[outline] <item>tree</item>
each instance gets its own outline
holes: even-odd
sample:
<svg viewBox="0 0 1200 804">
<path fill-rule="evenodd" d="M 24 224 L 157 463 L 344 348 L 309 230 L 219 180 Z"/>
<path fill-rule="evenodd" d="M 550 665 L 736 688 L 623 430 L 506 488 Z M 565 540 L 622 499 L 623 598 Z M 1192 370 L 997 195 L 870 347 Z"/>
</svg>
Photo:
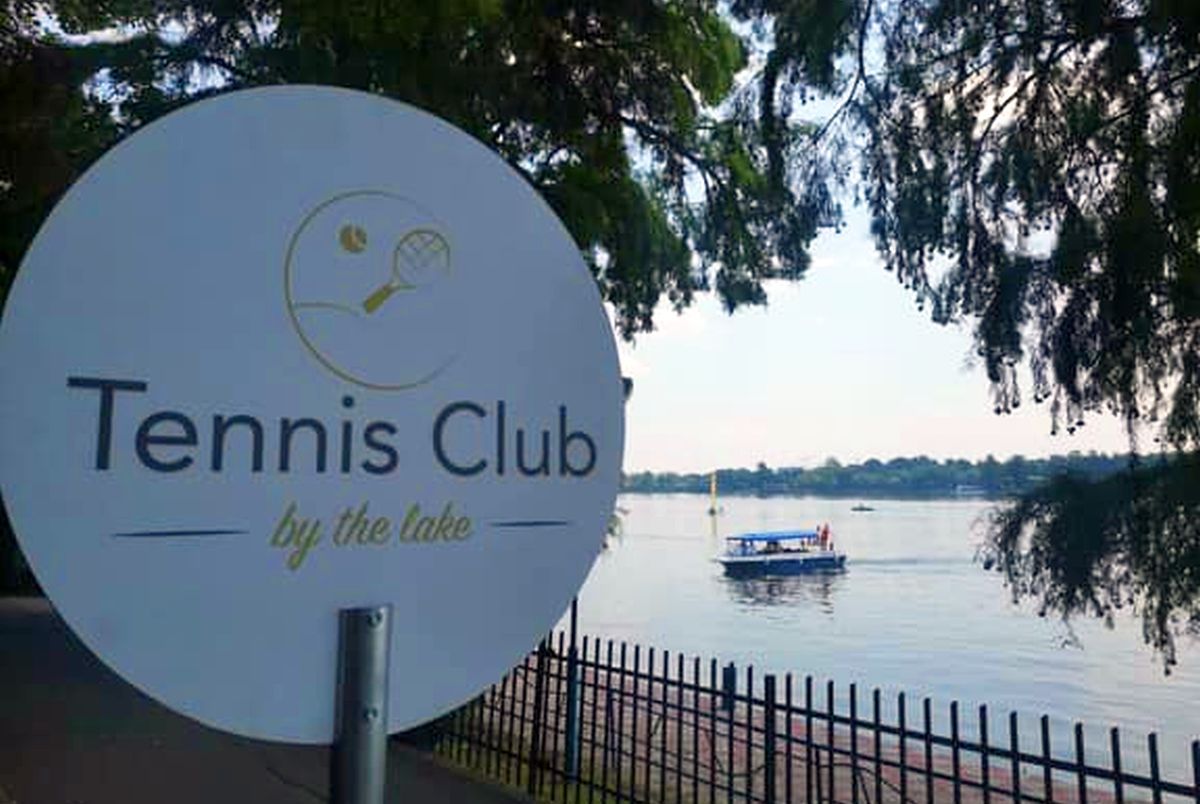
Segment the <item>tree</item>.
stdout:
<svg viewBox="0 0 1200 804">
<path fill-rule="evenodd" d="M 117 128 L 106 107 L 78 89 L 98 69 L 89 57 L 70 57 L 64 49 L 34 35 L 33 20 L 36 5 L 10 2 L 0 14 L 0 130 L 0 302 L 4 298 L 20 260 L 33 235 L 57 199 L 74 178 L 115 139 Z"/>
<path fill-rule="evenodd" d="M 7 281 L 48 209 L 78 173 L 116 140 L 178 106 L 206 95 L 248 86 L 281 83 L 321 83 L 357 88 L 410 102 L 458 125 L 501 154 L 539 190 L 571 230 L 626 336 L 652 327 L 652 312 L 662 296 L 684 307 L 698 290 L 714 288 L 728 307 L 765 302 L 764 279 L 801 277 L 808 264 L 807 246 L 821 224 L 835 220 L 838 211 L 821 161 L 797 158 L 814 141 L 810 128 L 791 119 L 791 103 L 775 101 L 803 76 L 808 87 L 831 89 L 838 30 L 820 26 L 777 43 L 768 68 L 770 93 L 735 92 L 735 77 L 747 64 L 748 44 L 711 0 L 646 3 L 635 0 L 531 2 L 527 0 L 382 0 L 342 3 L 329 0 L 166 0 L 154 3 L 119 0 L 102 4 L 64 2 L 6 4 L 0 83 L 6 94 L 0 263 Z M 767 15 L 769 3 L 737 3 L 734 16 L 746 21 Z M 45 29 L 48 17 L 66 34 Z"/>
<path fill-rule="evenodd" d="M 1169 460 L 1133 464 L 1123 476 L 1092 484 L 1078 478 L 1056 482 L 1001 513 L 987 545 L 987 561 L 1004 572 L 1015 594 L 1039 599 L 1043 609 L 1067 616 L 1088 611 L 1110 619 L 1117 608 L 1131 605 L 1142 612 L 1148 641 L 1174 662 L 1174 636 L 1183 631 L 1200 632 L 1200 303 L 1200 4 L 1165 0 L 913 0 L 880 8 L 872 22 L 887 69 L 868 75 L 860 58 L 856 109 L 867 133 L 863 183 L 877 245 L 888 266 L 939 322 L 973 319 L 976 350 L 987 369 L 997 413 L 1011 412 L 1028 396 L 1049 406 L 1053 427 L 1074 431 L 1092 414 L 1109 410 L 1125 419 L 1133 447 L 1147 428 Z"/>
<path fill-rule="evenodd" d="M 1200 461 L 1192 453 L 1170 462 L 1155 462 L 1147 467 L 1098 480 L 1066 473 L 1024 496 L 997 516 L 989 541 L 986 560 L 1002 570 L 1015 595 L 1038 599 L 1042 613 L 1056 612 L 1065 615 L 1097 615 L 1110 625 L 1119 611 L 1133 607 L 1141 609 L 1144 639 L 1163 655 L 1168 669 L 1176 662 L 1174 637 L 1180 629 L 1195 629 L 1200 617 L 1200 550 L 1195 501 L 1200 480 Z"/>
<path fill-rule="evenodd" d="M 837 190 L 853 163 L 845 146 L 863 144 L 859 193 L 870 208 L 876 242 L 885 263 L 939 322 L 974 321 L 976 351 L 987 370 L 997 413 L 1011 411 L 1029 397 L 1048 404 L 1053 427 L 1072 431 L 1097 412 L 1112 411 L 1127 421 L 1133 447 L 1146 422 L 1170 461 L 1138 464 L 1104 487 L 1124 508 L 1100 519 L 1073 516 L 1082 487 L 1053 486 L 1060 498 L 1031 498 L 997 520 L 987 553 L 1018 594 L 1039 597 L 1047 610 L 1111 614 L 1118 601 L 1143 611 L 1149 639 L 1172 661 L 1174 633 L 1200 629 L 1200 572 L 1194 559 L 1200 513 L 1200 314 L 1200 4 L 1178 0 L 752 0 L 591 0 L 451 0 L 447 2 L 292 0 L 116 0 L 103 4 L 10 0 L 0 18 L 0 153 L 0 267 L 6 285 L 43 216 L 73 178 L 110 144 L 179 105 L 211 93 L 259 84 L 313 82 L 355 87 L 414 103 L 462 127 L 502 155 L 538 189 L 567 223 L 626 336 L 649 329 L 660 298 L 685 307 L 699 290 L 714 289 L 728 308 L 765 302 L 764 280 L 802 277 L 817 227 L 838 222 Z M 835 91 L 844 100 L 820 126 L 801 120 L 796 104 Z M 107 32 L 72 40 L 41 27 L 48 18 L 68 33 Z M 1148 555 L 1167 569 L 1146 570 Z"/>
<path fill-rule="evenodd" d="M 764 0 L 739 2 L 723 16 L 714 0 L 557 0 L 545 4 L 519 0 L 350 0 L 187 0 L 87 2 L 9 0 L 0 15 L 0 300 L 35 233 L 57 200 L 82 171 L 117 141 L 181 105 L 216 93 L 268 83 L 318 83 L 352 87 L 409 102 L 451 121 L 497 151 L 543 195 L 570 229 L 626 337 L 652 328 L 652 313 L 662 297 L 683 308 L 698 291 L 714 289 L 728 308 L 765 302 L 764 280 L 800 278 L 808 265 L 807 247 L 820 225 L 837 220 L 827 163 L 817 150 L 817 131 L 791 117 L 793 89 L 833 90 L 835 58 L 846 39 L 839 25 L 796 26 L 778 36 L 760 79 L 735 85 L 757 34 L 779 9 Z M 814 0 L 811 11 L 844 14 L 847 0 Z M 8 527 L 0 527 L 0 553 L 16 554 Z"/>
</svg>

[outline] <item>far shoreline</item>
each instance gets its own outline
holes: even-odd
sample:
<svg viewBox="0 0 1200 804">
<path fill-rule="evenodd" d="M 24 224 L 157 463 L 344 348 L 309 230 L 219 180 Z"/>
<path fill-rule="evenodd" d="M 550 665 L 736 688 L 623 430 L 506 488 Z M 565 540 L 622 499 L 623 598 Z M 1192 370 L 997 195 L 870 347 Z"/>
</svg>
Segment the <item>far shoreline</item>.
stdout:
<svg viewBox="0 0 1200 804">
<path fill-rule="evenodd" d="M 958 494 L 942 491 L 930 492 L 865 491 L 795 492 L 731 492 L 719 495 L 718 500 L 735 499 L 824 499 L 866 502 L 887 501 L 940 501 L 1001 503 L 1016 499 L 1016 495 Z M 692 496 L 708 499 L 708 492 L 691 490 L 644 490 L 623 488 L 617 493 L 621 496 Z"/>
</svg>

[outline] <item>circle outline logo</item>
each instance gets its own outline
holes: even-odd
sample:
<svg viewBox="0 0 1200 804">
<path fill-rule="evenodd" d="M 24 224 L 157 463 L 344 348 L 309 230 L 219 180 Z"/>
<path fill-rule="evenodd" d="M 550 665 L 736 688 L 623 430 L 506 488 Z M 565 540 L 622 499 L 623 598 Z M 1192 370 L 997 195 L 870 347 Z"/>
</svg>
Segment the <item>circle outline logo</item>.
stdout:
<svg viewBox="0 0 1200 804">
<path fill-rule="evenodd" d="M 284 292 L 285 302 L 292 327 L 311 356 L 326 369 L 342 380 L 367 389 L 379 391 L 401 391 L 414 389 L 427 384 L 435 379 L 454 363 L 458 356 L 452 355 L 431 371 L 410 382 L 394 383 L 373 382 L 343 369 L 326 356 L 305 331 L 297 315 L 297 307 L 314 303 L 298 303 L 293 296 L 293 260 L 298 240 L 312 221 L 327 208 L 343 200 L 365 196 L 392 199 L 421 208 L 415 202 L 398 194 L 382 190 L 349 190 L 326 199 L 307 212 L 289 239 L 284 260 Z M 444 234 L 425 224 L 416 231 L 435 235 L 445 247 L 447 267 L 450 263 L 450 245 Z M 389 288 L 393 290 L 412 289 L 402 279 L 398 285 L 393 264 L 393 278 L 379 289 Z M 372 304 L 366 312 L 370 313 L 382 303 L 377 292 L 366 301 Z M 343 305 L 331 305 L 341 309 Z M 324 306 L 330 306 L 322 303 L 315 303 Z M 393 253 L 393 263 L 396 257 Z"/>
</svg>

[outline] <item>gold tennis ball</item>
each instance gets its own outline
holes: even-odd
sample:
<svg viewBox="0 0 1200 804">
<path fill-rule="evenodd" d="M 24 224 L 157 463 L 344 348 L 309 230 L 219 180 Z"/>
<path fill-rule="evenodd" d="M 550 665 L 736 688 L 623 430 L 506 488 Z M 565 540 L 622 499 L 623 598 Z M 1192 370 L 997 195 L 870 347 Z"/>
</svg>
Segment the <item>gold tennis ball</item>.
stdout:
<svg viewBox="0 0 1200 804">
<path fill-rule="evenodd" d="M 341 227 L 338 235 L 340 244 L 343 249 L 348 252 L 357 254 L 362 252 L 366 248 L 367 242 L 367 236 L 365 231 L 362 227 L 352 224 L 346 224 Z"/>
</svg>

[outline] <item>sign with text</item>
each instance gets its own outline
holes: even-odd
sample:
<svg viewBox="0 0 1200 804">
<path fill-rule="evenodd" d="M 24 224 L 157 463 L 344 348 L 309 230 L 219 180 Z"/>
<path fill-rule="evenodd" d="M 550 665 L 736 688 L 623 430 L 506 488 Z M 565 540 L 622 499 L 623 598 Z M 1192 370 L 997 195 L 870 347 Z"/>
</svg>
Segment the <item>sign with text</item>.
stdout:
<svg viewBox="0 0 1200 804">
<path fill-rule="evenodd" d="M 623 442 L 622 388 L 613 338 L 597 289 L 569 234 L 528 183 L 490 150 L 441 120 L 391 100 L 329 87 L 277 87 L 232 93 L 189 105 L 129 137 L 84 174 L 53 211 L 28 252 L 0 322 L 0 479 L 9 516 L 40 583 L 72 629 L 114 670 L 158 701 L 210 725 L 263 739 L 326 743 L 333 737 L 339 608 L 393 604 L 389 731 L 412 727 L 465 701 L 502 675 L 562 614 L 597 555 L 617 489 Z"/>
</svg>

